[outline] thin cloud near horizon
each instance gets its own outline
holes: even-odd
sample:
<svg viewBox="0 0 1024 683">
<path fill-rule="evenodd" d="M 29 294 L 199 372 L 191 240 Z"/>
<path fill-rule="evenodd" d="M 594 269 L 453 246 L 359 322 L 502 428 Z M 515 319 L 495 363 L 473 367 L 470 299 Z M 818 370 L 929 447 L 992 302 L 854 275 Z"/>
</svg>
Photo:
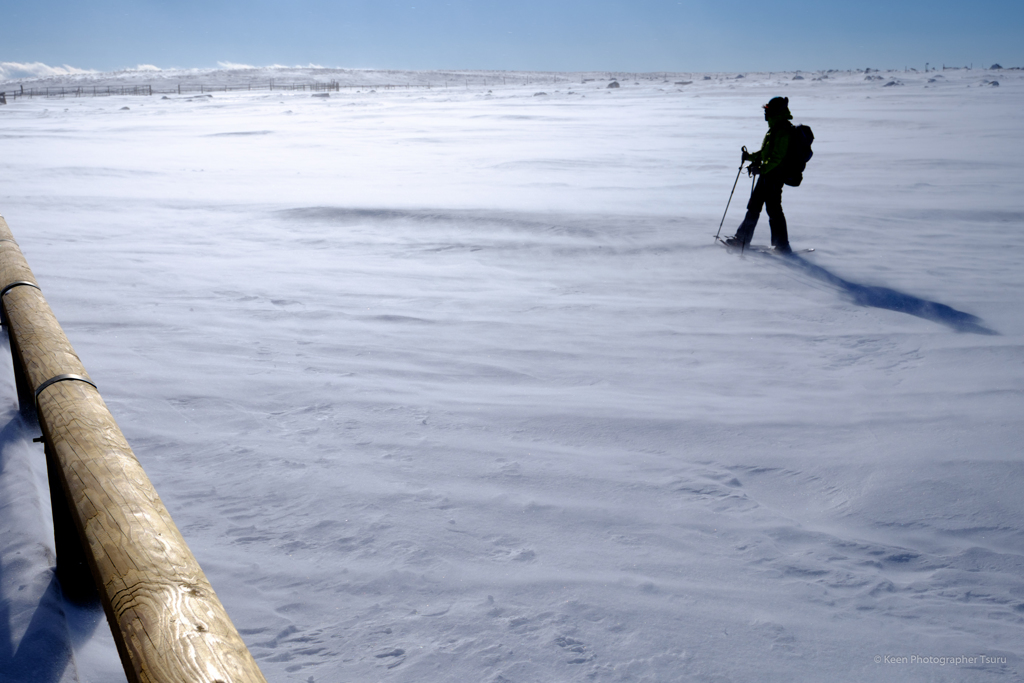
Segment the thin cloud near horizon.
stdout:
<svg viewBox="0 0 1024 683">
<path fill-rule="evenodd" d="M 1002 0 L 977 0 L 966 13 L 954 0 L 910 0 L 900 3 L 876 0 L 822 6 L 805 0 L 786 0 L 773 7 L 756 0 L 714 4 L 681 0 L 522 0 L 517 3 L 482 3 L 471 0 L 377 0 L 371 3 L 342 0 L 294 0 L 287 2 L 145 3 L 105 0 L 84 3 L 67 0 L 37 0 L 32 3 L 7 3 L 3 15 L 9 28 L 0 58 L 17 77 L 117 71 L 134 64 L 173 66 L 180 69 L 207 68 L 220 63 L 236 69 L 259 65 L 342 65 L 346 68 L 414 71 L 463 70 L 567 72 L 741 72 L 923 68 L 925 64 L 955 66 L 1024 65 L 1024 48 L 1019 28 L 1024 22 L 1024 4 Z"/>
</svg>

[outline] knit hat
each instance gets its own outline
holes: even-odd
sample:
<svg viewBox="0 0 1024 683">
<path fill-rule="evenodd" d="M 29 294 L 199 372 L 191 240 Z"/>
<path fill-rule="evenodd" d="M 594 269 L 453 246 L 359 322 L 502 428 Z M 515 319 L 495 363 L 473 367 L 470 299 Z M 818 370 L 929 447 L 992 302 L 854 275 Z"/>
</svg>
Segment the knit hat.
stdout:
<svg viewBox="0 0 1024 683">
<path fill-rule="evenodd" d="M 788 97 L 774 97 L 767 104 L 763 105 L 767 115 L 772 116 L 784 116 L 787 118 L 791 119 L 792 117 L 788 107 Z"/>
</svg>

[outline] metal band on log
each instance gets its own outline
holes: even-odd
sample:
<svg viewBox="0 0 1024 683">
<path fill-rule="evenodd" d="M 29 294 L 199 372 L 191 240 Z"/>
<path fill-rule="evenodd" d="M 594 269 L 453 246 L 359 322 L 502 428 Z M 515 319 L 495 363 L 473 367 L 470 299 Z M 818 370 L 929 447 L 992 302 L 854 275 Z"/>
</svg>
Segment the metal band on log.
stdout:
<svg viewBox="0 0 1024 683">
<path fill-rule="evenodd" d="M 32 285 L 11 287 L 0 296 L 0 307 L 8 328 L 16 370 L 25 386 L 19 395 L 35 398 L 51 471 L 51 492 L 63 493 L 84 554 L 107 615 L 128 680 L 134 683 L 225 683 L 266 681 L 78 358 L 44 298 L 4 219 L 0 216 L 0 288 L 15 282 Z M 60 574 L 61 551 L 58 547 L 58 570 Z"/>
</svg>

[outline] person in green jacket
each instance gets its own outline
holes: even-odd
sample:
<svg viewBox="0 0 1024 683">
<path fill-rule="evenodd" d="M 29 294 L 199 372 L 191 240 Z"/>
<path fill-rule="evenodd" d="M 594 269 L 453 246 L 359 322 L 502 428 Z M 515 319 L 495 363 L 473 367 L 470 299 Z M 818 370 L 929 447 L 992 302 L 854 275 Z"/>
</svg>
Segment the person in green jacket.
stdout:
<svg viewBox="0 0 1024 683">
<path fill-rule="evenodd" d="M 763 106 L 765 119 L 769 127 L 760 150 L 753 153 L 743 152 L 743 161 L 751 161 L 750 172 L 759 176 L 748 203 L 745 217 L 733 237 L 725 238 L 726 245 L 734 247 L 745 247 L 751 241 L 762 207 L 766 208 L 769 220 L 772 247 L 779 253 L 791 253 L 787 225 L 781 202 L 785 173 L 784 163 L 789 146 L 790 136 L 793 130 L 792 117 L 788 107 L 788 97 L 775 97 Z"/>
</svg>

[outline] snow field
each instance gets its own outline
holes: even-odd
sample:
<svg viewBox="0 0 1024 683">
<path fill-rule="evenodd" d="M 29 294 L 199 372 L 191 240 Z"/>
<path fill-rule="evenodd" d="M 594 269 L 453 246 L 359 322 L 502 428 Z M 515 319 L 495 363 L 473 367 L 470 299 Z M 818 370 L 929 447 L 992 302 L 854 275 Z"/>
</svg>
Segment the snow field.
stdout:
<svg viewBox="0 0 1024 683">
<path fill-rule="evenodd" d="M 987 681 L 1019 678 L 1024 606 L 1020 483 L 1022 292 L 1019 182 L 1024 135 L 1015 118 L 1023 99 L 1019 75 L 947 72 L 942 83 L 920 73 L 889 89 L 858 74 L 792 82 L 792 75 L 605 88 L 606 81 L 537 90 L 526 86 L 452 91 L 214 94 L 213 98 L 22 100 L 0 110 L 7 153 L 0 163 L 2 209 L 58 317 L 269 680 L 692 681 Z M 740 144 L 756 150 L 764 131 L 759 105 L 780 92 L 818 137 L 804 185 L 783 194 L 793 245 L 817 248 L 796 261 L 730 254 L 711 242 L 738 165 Z M 0 538 L 0 573 L 15 658 L 33 603 L 12 598 L 23 575 L 42 597 L 50 555 L 34 540 L 46 521 L 13 525 Z M 3 476 L 40 481 L 29 429 L 14 416 L 11 378 Z M 62 675 L 104 681 L 117 654 L 102 655 L 102 624 Z M 982 654 L 1004 661 L 964 666 L 877 664 L 874 657 Z M 883 305 L 929 301 L 978 318 L 966 333 L 941 306 L 922 318 Z M 45 488 L 0 501 L 27 519 L 46 516 Z M 723 234 L 738 225 L 746 192 L 742 176 Z M 34 560 L 15 565 L 14 550 L 31 546 Z M 72 630 L 89 617 L 68 611 Z M 754 241 L 768 242 L 764 217 Z"/>
</svg>

